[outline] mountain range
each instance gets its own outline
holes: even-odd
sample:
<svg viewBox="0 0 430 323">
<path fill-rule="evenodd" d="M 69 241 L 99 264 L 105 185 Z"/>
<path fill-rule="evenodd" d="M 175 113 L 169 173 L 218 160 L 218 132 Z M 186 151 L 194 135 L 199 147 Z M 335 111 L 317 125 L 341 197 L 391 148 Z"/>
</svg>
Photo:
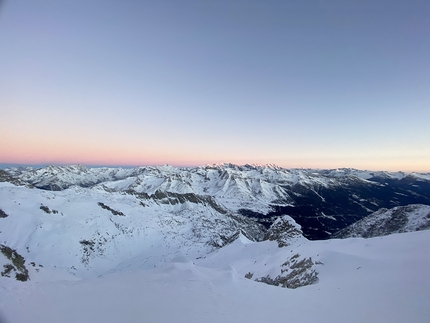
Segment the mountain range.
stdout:
<svg viewBox="0 0 430 323">
<path fill-rule="evenodd" d="M 363 171 L 351 169 L 316 170 L 312 169 L 286 169 L 271 165 L 243 165 L 222 164 L 190 168 L 179 168 L 166 165 L 161 167 L 113 168 L 88 168 L 82 165 L 62 166 L 50 166 L 38 169 L 26 168 L 8 169 L 8 174 L 20 181 L 39 189 L 51 191 L 61 191 L 73 186 L 99 191 L 127 193 L 143 200 L 161 201 L 168 203 L 195 201 L 208 204 L 215 210 L 231 214 L 239 214 L 257 221 L 267 228 L 281 215 L 288 214 L 303 227 L 304 235 L 310 239 L 327 239 L 332 234 L 357 221 L 365 216 L 382 208 L 390 208 L 411 204 L 430 204 L 430 173 L 378 172 Z"/>
<path fill-rule="evenodd" d="M 290 304 L 288 315 L 296 322 L 311 322 L 322 316 L 334 321 L 362 322 L 372 311 L 375 322 L 398 321 L 425 322 L 429 314 L 430 285 L 425 282 L 430 263 L 426 254 L 430 240 L 430 174 L 377 172 L 343 169 L 328 170 L 286 169 L 271 165 L 243 165 L 222 164 L 188 168 L 171 167 L 91 168 L 79 165 L 32 168 L 11 168 L 0 171 L 0 293 L 0 322 L 2 312 L 13 322 L 94 322 L 141 321 L 143 316 L 147 322 L 220 322 L 259 322 L 264 318 L 274 322 L 284 321 L 285 304 Z M 293 294 L 273 291 L 274 286 L 297 291 Z M 333 299 L 344 310 L 331 311 Z M 267 312 L 253 311 L 261 306 L 262 301 Z M 308 312 L 305 299 L 313 304 Z M 352 309 L 357 311 L 353 318 L 349 315 Z M 175 312 L 160 310 L 166 306 Z"/>
<path fill-rule="evenodd" d="M 223 164 L 189 168 L 179 168 L 170 166 L 126 168 L 90 168 L 80 165 L 46 167 L 37 169 L 29 168 L 11 168 L 0 172 L 0 209 L 3 215 L 0 242 L 23 255 L 28 254 L 35 263 L 60 267 L 75 275 L 87 277 L 134 267 L 151 268 L 160 266 L 173 257 L 183 255 L 194 259 L 201 257 L 232 242 L 240 233 L 252 241 L 276 240 L 275 236 L 286 236 L 279 245 L 289 245 L 289 227 L 300 226 L 300 237 L 312 240 L 326 239 L 350 225 L 376 212 L 411 204 L 430 204 L 430 174 L 373 172 L 350 169 L 323 170 L 305 169 L 286 169 L 271 165 L 243 165 Z M 281 221 L 287 215 L 291 222 Z M 343 237 L 343 232 L 334 237 Z"/>
</svg>

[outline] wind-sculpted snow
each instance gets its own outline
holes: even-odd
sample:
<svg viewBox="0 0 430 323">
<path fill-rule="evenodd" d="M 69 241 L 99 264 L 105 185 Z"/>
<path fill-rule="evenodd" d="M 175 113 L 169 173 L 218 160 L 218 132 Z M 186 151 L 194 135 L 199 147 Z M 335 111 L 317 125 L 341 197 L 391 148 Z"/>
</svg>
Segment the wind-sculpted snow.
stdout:
<svg viewBox="0 0 430 323">
<path fill-rule="evenodd" d="M 336 238 L 362 237 L 366 238 L 382 236 L 395 233 L 410 232 L 430 229 L 430 206 L 426 205 L 409 205 L 407 206 L 396 207 L 392 209 L 382 209 L 369 215 L 357 222 L 341 230 L 332 237 Z"/>
</svg>

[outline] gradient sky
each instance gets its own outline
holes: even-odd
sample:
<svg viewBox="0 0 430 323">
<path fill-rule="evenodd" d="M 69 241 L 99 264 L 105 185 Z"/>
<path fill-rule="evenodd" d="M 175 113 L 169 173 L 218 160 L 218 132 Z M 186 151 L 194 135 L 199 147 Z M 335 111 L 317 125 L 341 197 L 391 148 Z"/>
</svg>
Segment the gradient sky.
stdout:
<svg viewBox="0 0 430 323">
<path fill-rule="evenodd" d="M 189 166 L 225 162 L 238 163 L 272 163 L 285 167 L 337 168 L 342 167 L 377 170 L 430 171 L 430 1 L 397 0 L 321 1 L 180 1 L 42 0 L 34 1 L 8 0 L 0 8 L 0 163 L 37 163 L 103 165 L 165 165 Z"/>
</svg>

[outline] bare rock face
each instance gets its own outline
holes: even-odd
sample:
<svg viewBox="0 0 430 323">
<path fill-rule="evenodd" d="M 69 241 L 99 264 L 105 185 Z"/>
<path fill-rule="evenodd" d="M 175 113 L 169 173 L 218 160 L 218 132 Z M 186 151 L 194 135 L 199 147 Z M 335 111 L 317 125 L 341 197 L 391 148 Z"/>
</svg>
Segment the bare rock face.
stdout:
<svg viewBox="0 0 430 323">
<path fill-rule="evenodd" d="M 8 217 L 8 213 L 7 215 L 1 208 L 0 211 L 0 218 L 4 218 Z"/>
<path fill-rule="evenodd" d="M 2 255 L 6 258 L 7 263 L 3 265 L 3 269 L 0 274 L 4 277 L 11 277 L 12 274 L 15 274 L 15 279 L 21 281 L 27 281 L 29 278 L 28 270 L 25 266 L 25 259 L 19 254 L 14 250 L 7 246 L 0 244 L 0 251 Z"/>
<path fill-rule="evenodd" d="M 270 285 L 279 286 L 285 288 L 295 289 L 296 288 L 313 284 L 318 282 L 318 273 L 314 267 L 317 264 L 313 262 L 311 258 L 301 258 L 299 254 L 296 254 L 291 257 L 284 263 L 281 266 L 281 274 L 273 278 L 269 276 L 257 278 L 255 281 L 265 283 Z"/>
<path fill-rule="evenodd" d="M 302 239 L 305 239 L 302 232 L 301 228 L 289 215 L 285 215 L 275 220 L 275 221 L 268 230 L 263 240 L 277 241 L 280 248 L 288 246 Z"/>
<path fill-rule="evenodd" d="M 15 185 L 26 185 L 26 183 L 18 178 L 1 169 L 0 170 L 0 182 L 8 182 Z M 28 188 L 32 186 L 27 184 Z"/>
</svg>

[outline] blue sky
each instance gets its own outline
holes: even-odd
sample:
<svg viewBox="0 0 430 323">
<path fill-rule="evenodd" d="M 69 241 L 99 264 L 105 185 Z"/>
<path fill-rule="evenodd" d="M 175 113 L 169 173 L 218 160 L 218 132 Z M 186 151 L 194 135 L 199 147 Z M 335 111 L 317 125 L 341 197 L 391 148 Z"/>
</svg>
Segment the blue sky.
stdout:
<svg viewBox="0 0 430 323">
<path fill-rule="evenodd" d="M 103 1 L 17 1 L 4 1 L 0 11 L 0 163 L 76 163 L 104 165 L 155 165 L 168 163 L 182 166 L 224 162 L 239 163 L 274 163 L 280 166 L 325 168 L 348 167 L 367 169 L 430 171 L 430 1 Z"/>
</svg>

